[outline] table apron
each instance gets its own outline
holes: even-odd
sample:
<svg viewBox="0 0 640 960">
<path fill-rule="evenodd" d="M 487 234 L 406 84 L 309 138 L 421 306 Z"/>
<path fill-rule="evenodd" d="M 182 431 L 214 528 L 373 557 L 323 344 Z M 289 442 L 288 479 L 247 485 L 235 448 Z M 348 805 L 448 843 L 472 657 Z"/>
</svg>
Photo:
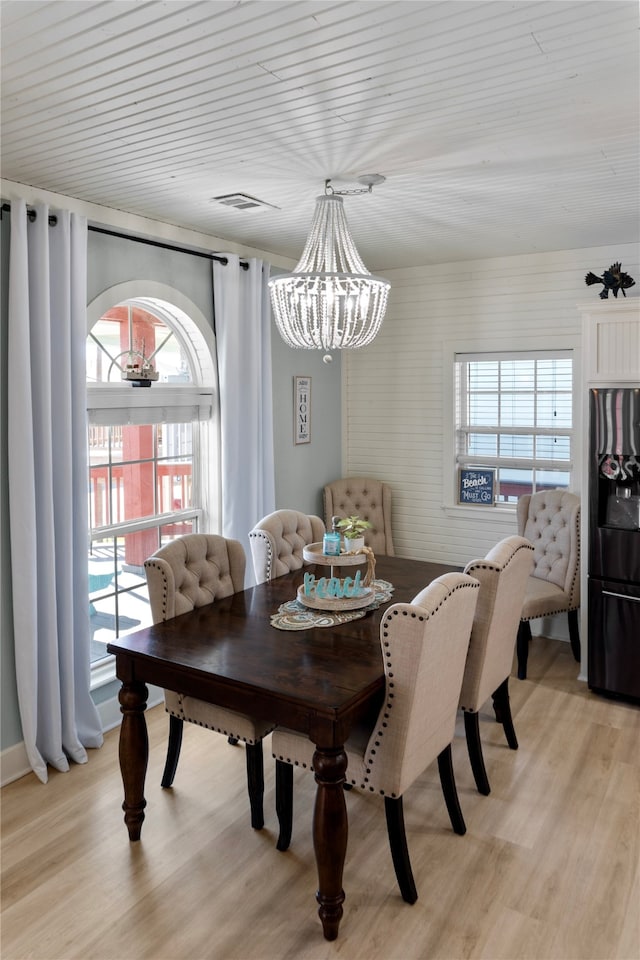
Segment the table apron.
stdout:
<svg viewBox="0 0 640 960">
<path fill-rule="evenodd" d="M 305 734 L 318 746 L 333 748 L 344 744 L 355 721 L 370 712 L 372 701 L 379 697 L 384 687 L 384 677 L 365 691 L 361 691 L 343 710 L 328 707 L 323 710 L 316 702 L 307 704 L 294 698 L 213 676 L 204 676 L 191 671 L 183 670 L 177 665 L 167 665 L 123 653 L 116 653 L 116 676 L 125 685 L 150 684 L 274 723 Z"/>
</svg>

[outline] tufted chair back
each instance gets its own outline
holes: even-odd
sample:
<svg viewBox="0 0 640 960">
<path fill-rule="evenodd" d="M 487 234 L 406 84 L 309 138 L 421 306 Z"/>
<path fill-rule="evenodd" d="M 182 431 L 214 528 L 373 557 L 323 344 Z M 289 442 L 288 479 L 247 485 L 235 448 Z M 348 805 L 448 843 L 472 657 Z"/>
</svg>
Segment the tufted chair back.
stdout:
<svg viewBox="0 0 640 960">
<path fill-rule="evenodd" d="M 394 555 L 391 521 L 391 486 L 379 480 L 361 477 L 349 477 L 332 482 L 323 487 L 324 517 L 327 529 L 331 529 L 333 516 L 346 517 L 354 514 L 372 523 L 372 529 L 365 531 L 365 543 L 378 555 Z"/>
<path fill-rule="evenodd" d="M 531 637 L 530 620 L 565 612 L 568 616 L 569 634 L 574 658 L 580 662 L 581 654 L 577 611 L 580 605 L 580 500 L 578 496 L 563 490 L 552 490 L 519 497 L 517 508 L 518 532 L 532 543 L 534 548 L 534 569 L 529 579 L 521 613 L 521 622 L 517 638 L 518 674 L 519 679 L 526 679 L 528 653 Z"/>
<path fill-rule="evenodd" d="M 579 546 L 580 500 L 578 496 L 563 490 L 550 490 L 520 497 L 517 506 L 518 533 L 530 541 L 534 548 L 534 577 L 554 584 L 568 596 L 571 607 L 577 608 L 580 603 Z"/>
<path fill-rule="evenodd" d="M 169 619 L 244 589 L 244 580 L 246 561 L 244 549 L 238 541 L 211 534 L 187 534 L 168 543 L 146 560 L 144 565 L 147 579 L 153 622 Z"/>
<path fill-rule="evenodd" d="M 273 579 L 300 568 L 304 565 L 303 548 L 312 543 L 321 542 L 325 532 L 325 526 L 322 520 L 314 515 L 308 515 L 292 509 L 280 509 L 261 519 L 249 534 L 253 563 L 257 584 Z"/>
<path fill-rule="evenodd" d="M 465 573 L 480 581 L 480 589 L 471 636 L 460 700 L 462 710 L 477 711 L 511 673 L 516 640 L 527 583 L 533 567 L 533 548 L 531 543 L 520 535 L 506 538 L 493 547 L 484 559 L 474 560 L 465 566 Z"/>
</svg>

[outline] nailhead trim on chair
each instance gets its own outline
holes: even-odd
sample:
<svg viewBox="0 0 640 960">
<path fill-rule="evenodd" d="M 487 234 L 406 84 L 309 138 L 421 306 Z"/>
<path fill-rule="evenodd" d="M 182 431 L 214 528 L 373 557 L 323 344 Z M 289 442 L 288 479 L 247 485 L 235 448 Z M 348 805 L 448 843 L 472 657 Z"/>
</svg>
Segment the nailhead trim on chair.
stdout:
<svg viewBox="0 0 640 960">
<path fill-rule="evenodd" d="M 242 736 L 235 730 L 227 730 L 219 726 L 215 726 L 198 721 L 190 720 L 188 722 L 220 733 L 228 737 L 233 737 L 251 745 L 254 745 L 260 742 L 254 738 L 250 739 Z M 165 708 L 166 712 L 184 721 L 188 721 L 182 707 L 183 699 L 183 695 L 178 695 L 181 709 L 178 711 Z"/>
<path fill-rule="evenodd" d="M 577 536 L 576 540 L 577 558 L 576 568 L 574 574 L 571 586 L 571 594 L 573 595 L 576 582 L 579 578 L 581 554 L 580 522 L 581 508 L 578 508 L 576 516 L 576 520 Z M 571 608 L 572 609 L 579 609 L 579 604 Z"/>
<path fill-rule="evenodd" d="M 580 519 L 581 511 L 579 507 L 576 514 L 576 525 L 577 535 L 576 539 L 577 561 L 573 578 L 571 583 L 570 594 L 574 594 L 576 583 L 579 579 L 581 556 Z M 544 613 L 544 617 L 551 616 L 562 613 L 567 613 L 580 609 L 580 603 L 569 606 Z M 527 622 L 535 619 L 539 619 L 539 616 L 531 616 L 529 617 L 521 617 L 521 622 Z M 537 540 L 542 536 L 542 532 L 538 532 Z M 567 526 L 566 521 L 562 525 Z M 543 509 L 547 506 L 544 503 Z"/>
<path fill-rule="evenodd" d="M 163 585 L 163 594 L 162 611 L 163 615 L 162 619 L 166 620 L 167 609 L 168 583 L 166 573 L 163 567 L 153 561 L 153 559 L 150 559 L 145 562 L 145 566 L 152 567 L 159 570 L 161 574 Z"/>
<path fill-rule="evenodd" d="M 435 609 L 424 615 L 396 609 L 387 614 L 383 622 L 382 628 L 383 638 L 387 637 L 387 629 L 393 618 L 399 615 L 416 619 L 420 622 L 424 622 L 431 618 L 457 590 L 469 588 L 470 584 L 464 583 L 454 587 Z M 391 701 L 396 697 L 393 693 L 389 693 L 388 700 L 385 706 L 386 711 L 383 715 L 382 728 L 387 725 L 383 722 L 389 719 L 389 714 L 394 705 Z M 386 649 L 383 655 L 387 658 L 389 670 L 385 671 L 388 679 L 388 689 L 394 688 L 394 682 L 388 678 L 394 677 L 391 671 L 392 664 L 389 659 L 391 653 Z M 384 735 L 384 728 L 377 731 L 376 736 L 381 739 L 375 741 L 375 747 L 380 746 L 380 741 Z M 370 775 L 374 760 L 370 759 L 368 766 L 365 758 L 365 772 Z M 369 779 L 365 776 L 364 781 L 360 786 L 361 789 L 367 789 L 365 785 Z M 388 640 L 383 639 L 383 647 L 388 648 L 389 644 Z M 371 749 L 370 757 L 376 754 L 375 749 Z M 368 786 L 369 792 L 375 792 L 375 788 Z M 385 790 L 379 790 L 380 795 L 385 796 Z M 396 798 L 396 793 L 392 792 L 389 796 Z M 356 780 L 351 780 L 352 784 L 356 786 Z M 475 585 L 474 589 L 479 588 Z"/>
<path fill-rule="evenodd" d="M 396 609 L 387 614 L 381 626 L 383 638 L 387 637 L 387 629 L 393 618 L 400 614 L 416 619 L 420 622 L 424 622 L 431 618 L 447 601 L 452 594 L 458 590 L 471 588 L 479 590 L 479 584 L 461 583 L 450 591 L 437 607 L 427 614 L 417 614 L 416 612 Z M 387 726 L 386 722 L 389 718 L 394 705 L 391 701 L 395 699 L 395 693 L 389 692 L 380 728 L 376 733 L 377 738 L 374 742 L 374 747 L 379 747 Z M 385 672 L 388 681 L 386 687 L 387 691 L 394 687 L 392 665 L 389 659 L 391 655 L 388 649 L 384 649 L 384 655 L 388 662 L 388 668 Z M 306 763 L 272 753 L 273 758 L 305 769 L 309 768 Z M 358 785 L 357 781 L 351 777 L 350 784 L 372 793 L 376 792 L 375 788 L 368 785 L 368 777 L 364 777 L 363 782 Z M 365 773 L 370 774 L 374 761 L 370 759 L 368 767 L 365 760 Z M 381 642 L 385 648 L 389 648 L 389 642 L 386 638 Z M 398 794 L 391 792 L 389 797 L 396 799 Z M 385 790 L 378 790 L 381 797 L 386 795 Z M 376 753 L 376 749 L 371 749 L 370 756 Z"/>
<path fill-rule="evenodd" d="M 388 663 L 388 668 L 385 672 L 387 679 L 387 691 L 394 687 L 394 683 L 390 678 L 394 675 L 391 671 L 392 664 L 389 659 L 391 655 L 388 649 L 384 649 L 384 655 Z M 384 707 L 386 711 L 383 715 L 382 728 L 388 726 L 384 721 L 388 720 L 394 705 L 391 701 L 395 698 L 394 693 L 388 693 L 388 700 Z M 400 610 L 394 610 L 383 620 L 383 637 L 388 637 L 387 629 L 393 618 L 399 615 Z M 417 619 L 420 622 L 424 622 L 430 618 L 431 614 L 422 615 L 404 610 L 400 612 L 405 617 L 409 616 L 413 619 Z M 370 775 L 374 761 L 370 758 L 377 752 L 372 747 L 370 751 L 369 758 L 365 759 L 365 773 Z M 375 792 L 375 787 L 365 785 L 368 783 L 368 776 L 364 776 L 364 782 L 360 785 L 360 789 L 367 789 L 371 792 Z M 384 728 L 377 731 L 376 736 L 381 739 L 384 735 Z M 389 641 L 384 638 L 383 643 L 384 648 L 389 648 Z M 380 746 L 380 740 L 375 740 L 375 746 Z M 385 791 L 380 789 L 380 795 L 385 796 Z M 392 792 L 389 796 L 396 798 L 396 793 Z M 356 786 L 356 780 L 351 780 L 352 784 Z M 443 601 L 436 609 L 442 606 Z"/>
<path fill-rule="evenodd" d="M 541 616 L 547 617 L 563 613 L 568 613 L 574 610 L 579 610 L 579 605 L 577 606 L 565 607 L 553 610 L 547 611 L 542 615 L 529 616 L 520 618 L 522 622 L 525 622 L 541 618 Z"/>
<path fill-rule="evenodd" d="M 272 757 L 275 759 L 303 769 L 312 769 L 312 767 L 303 762 L 302 763 L 296 760 L 272 753 Z"/>
<path fill-rule="evenodd" d="M 508 566 L 521 550 L 532 551 L 532 546 L 522 544 L 515 549 L 503 566 L 484 560 L 470 563 L 467 569 L 483 569 L 500 572 L 508 567 Z"/>
<path fill-rule="evenodd" d="M 272 579 L 273 550 L 271 539 L 262 531 L 251 531 L 249 534 L 249 538 L 259 538 L 265 540 L 267 544 L 268 553 L 267 558 L 267 566 L 266 570 L 267 576 L 267 581 Z"/>
</svg>

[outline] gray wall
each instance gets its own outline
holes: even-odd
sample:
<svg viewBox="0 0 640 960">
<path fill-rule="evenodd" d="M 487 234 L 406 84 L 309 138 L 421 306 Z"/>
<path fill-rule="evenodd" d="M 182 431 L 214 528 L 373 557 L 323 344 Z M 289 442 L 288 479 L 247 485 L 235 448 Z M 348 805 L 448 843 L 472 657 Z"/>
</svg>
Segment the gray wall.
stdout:
<svg viewBox="0 0 640 960">
<path fill-rule="evenodd" d="M 210 260 L 130 240 L 90 231 L 88 235 L 88 260 L 87 299 L 89 303 L 106 289 L 127 281 L 153 281 L 163 283 L 181 292 L 197 305 L 213 327 L 212 264 Z"/>
<path fill-rule="evenodd" d="M 325 364 L 318 350 L 295 350 L 287 346 L 278 333 L 274 323 L 272 332 L 274 435 L 276 474 L 276 508 L 287 507 L 322 516 L 322 487 L 341 476 L 341 397 L 340 354 L 334 351 L 332 364 Z M 294 379 L 296 375 L 311 376 L 311 443 L 294 445 L 294 412 L 293 405 Z"/>
<path fill-rule="evenodd" d="M 324 483 L 341 475 L 340 380 L 340 360 L 338 355 L 331 364 L 324 364 L 316 351 L 297 351 L 285 346 L 274 325 L 272 335 L 274 433 L 276 468 L 276 505 L 293 507 L 309 513 L 321 511 L 321 488 Z M 213 324 L 211 265 L 209 260 L 90 231 L 88 242 L 88 303 L 110 287 L 132 280 L 161 282 L 178 290 L 191 300 Z M 2 722 L 0 750 L 21 742 L 22 736 L 18 712 L 15 676 L 13 626 L 11 613 L 7 481 L 5 469 L 0 476 L 1 620 L 2 633 L 0 637 Z M 7 459 L 6 438 L 7 308 L 6 304 L 9 216 L 5 215 L 2 222 L 2 314 L 0 348 L 0 379 L 1 385 L 0 439 L 3 465 Z M 297 374 L 312 375 L 312 439 L 310 444 L 295 446 L 293 442 L 293 377 Z M 119 684 L 115 682 L 95 691 L 95 702 L 102 702 L 116 694 Z"/>
</svg>

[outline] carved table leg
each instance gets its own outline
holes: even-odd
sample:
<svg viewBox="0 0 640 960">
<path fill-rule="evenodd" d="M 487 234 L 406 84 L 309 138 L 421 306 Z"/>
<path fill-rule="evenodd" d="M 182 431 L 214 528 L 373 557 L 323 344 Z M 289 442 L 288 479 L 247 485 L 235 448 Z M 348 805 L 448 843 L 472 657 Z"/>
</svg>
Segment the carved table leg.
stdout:
<svg viewBox="0 0 640 960">
<path fill-rule="evenodd" d="M 145 814 L 144 784 L 148 759 L 148 735 L 144 714 L 149 690 L 143 682 L 123 683 L 119 695 L 119 699 L 123 716 L 121 727 L 119 745 L 119 757 L 125 797 L 122 807 L 125 812 L 124 820 L 129 832 L 130 841 L 140 840 L 141 829 Z"/>
<path fill-rule="evenodd" d="M 313 760 L 317 790 L 313 824 L 313 834 L 319 884 L 316 896 L 319 906 L 318 914 L 322 923 L 324 935 L 327 940 L 336 939 L 343 910 L 342 906 L 345 896 L 342 886 L 342 878 L 347 846 L 348 827 L 346 806 L 343 787 L 347 764 L 346 754 L 343 749 L 327 750 L 316 748 Z"/>
</svg>

